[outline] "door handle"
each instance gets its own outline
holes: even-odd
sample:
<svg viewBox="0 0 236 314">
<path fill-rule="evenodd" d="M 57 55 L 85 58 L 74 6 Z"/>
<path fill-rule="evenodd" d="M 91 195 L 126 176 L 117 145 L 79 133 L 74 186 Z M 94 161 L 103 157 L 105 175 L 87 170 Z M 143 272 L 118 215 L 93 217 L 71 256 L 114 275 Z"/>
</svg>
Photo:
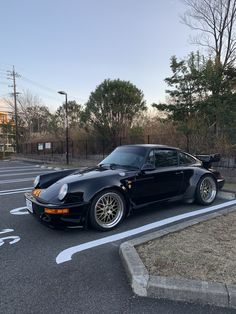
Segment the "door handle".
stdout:
<svg viewBox="0 0 236 314">
<path fill-rule="evenodd" d="M 183 174 L 183 171 L 178 171 L 174 173 L 177 175 Z"/>
</svg>

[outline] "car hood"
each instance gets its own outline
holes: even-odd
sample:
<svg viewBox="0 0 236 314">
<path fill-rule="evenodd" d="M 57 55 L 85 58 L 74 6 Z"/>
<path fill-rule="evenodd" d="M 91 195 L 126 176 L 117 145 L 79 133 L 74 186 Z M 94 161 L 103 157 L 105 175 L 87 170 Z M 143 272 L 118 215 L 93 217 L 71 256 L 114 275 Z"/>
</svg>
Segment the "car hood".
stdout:
<svg viewBox="0 0 236 314">
<path fill-rule="evenodd" d="M 84 191 L 84 186 L 87 186 L 87 188 L 96 181 L 105 180 L 113 177 L 121 179 L 125 179 L 130 171 L 127 171 L 127 169 L 109 169 L 101 167 L 102 168 L 98 167 L 91 170 L 87 170 L 79 172 L 78 171 L 63 178 L 57 181 L 53 184 L 47 188 L 42 191 L 40 195 L 40 200 L 45 202 L 49 202 L 53 204 L 59 204 L 63 203 L 58 199 L 58 194 L 63 184 L 69 184 L 69 193 L 75 193 L 79 191 L 82 192 Z"/>
</svg>

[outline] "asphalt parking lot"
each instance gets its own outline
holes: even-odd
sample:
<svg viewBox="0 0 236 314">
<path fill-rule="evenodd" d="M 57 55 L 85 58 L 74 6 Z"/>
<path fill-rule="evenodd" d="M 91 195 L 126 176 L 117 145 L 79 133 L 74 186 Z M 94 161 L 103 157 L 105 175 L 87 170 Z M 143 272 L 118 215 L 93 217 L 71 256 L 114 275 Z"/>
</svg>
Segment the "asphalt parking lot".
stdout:
<svg viewBox="0 0 236 314">
<path fill-rule="evenodd" d="M 180 203 L 164 204 L 150 208 L 146 208 L 127 218 L 116 230 L 106 233 L 82 229 L 75 229 L 57 230 L 48 228 L 40 223 L 28 213 L 25 207 L 24 193 L 32 188 L 33 179 L 37 174 L 52 171 L 32 164 L 15 161 L 0 161 L 0 265 L 1 269 L 0 276 L 0 313 L 128 313 L 179 313 L 183 314 L 216 313 L 236 313 L 236 311 L 213 307 L 138 297 L 134 295 L 128 283 L 126 275 L 119 256 L 119 245 L 123 242 L 132 237 L 132 230 L 138 233 L 141 227 L 178 215 L 202 209 L 196 205 L 188 205 Z M 214 204 L 220 204 L 225 201 L 217 200 Z M 126 231 L 131 231 L 131 235 L 127 237 Z"/>
</svg>

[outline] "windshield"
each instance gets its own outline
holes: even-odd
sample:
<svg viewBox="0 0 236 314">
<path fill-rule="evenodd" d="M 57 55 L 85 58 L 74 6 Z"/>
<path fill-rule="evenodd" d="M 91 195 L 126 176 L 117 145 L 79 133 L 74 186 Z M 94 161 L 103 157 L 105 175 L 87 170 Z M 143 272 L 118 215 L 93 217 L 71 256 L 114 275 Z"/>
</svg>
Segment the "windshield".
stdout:
<svg viewBox="0 0 236 314">
<path fill-rule="evenodd" d="M 126 168 L 135 169 L 140 169 L 144 161 L 145 156 L 147 151 L 142 148 L 138 147 L 118 147 L 99 164 L 101 166 L 105 165 L 104 166 L 108 165 L 112 167 L 117 167 L 121 166 Z"/>
</svg>

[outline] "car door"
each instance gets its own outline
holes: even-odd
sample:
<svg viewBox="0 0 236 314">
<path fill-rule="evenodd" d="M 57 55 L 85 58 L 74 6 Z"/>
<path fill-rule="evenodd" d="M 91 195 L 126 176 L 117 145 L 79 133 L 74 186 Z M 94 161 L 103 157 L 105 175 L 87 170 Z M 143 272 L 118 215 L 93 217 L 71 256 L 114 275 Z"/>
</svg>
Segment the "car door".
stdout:
<svg viewBox="0 0 236 314">
<path fill-rule="evenodd" d="M 153 165 L 153 169 L 140 172 L 137 176 L 135 180 L 132 184 L 132 197 L 133 202 L 137 205 L 148 203 L 171 198 L 175 196 L 179 195 L 182 188 L 183 180 L 183 171 L 179 170 L 178 163 L 178 155 L 176 150 L 172 149 L 152 149 L 149 153 L 147 158 L 146 163 Z"/>
</svg>

